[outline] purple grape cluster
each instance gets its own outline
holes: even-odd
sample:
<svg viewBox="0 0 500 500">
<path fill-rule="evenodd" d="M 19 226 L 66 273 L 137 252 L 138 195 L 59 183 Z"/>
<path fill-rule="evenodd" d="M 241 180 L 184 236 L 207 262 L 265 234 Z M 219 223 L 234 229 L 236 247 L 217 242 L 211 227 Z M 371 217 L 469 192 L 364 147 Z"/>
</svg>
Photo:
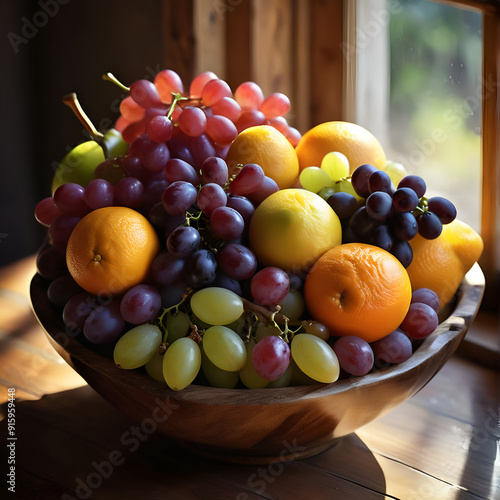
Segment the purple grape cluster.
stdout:
<svg viewBox="0 0 500 500">
<path fill-rule="evenodd" d="M 413 252 L 409 241 L 418 234 L 427 239 L 437 238 L 441 234 L 442 225 L 452 222 L 456 216 L 456 208 L 449 200 L 439 197 L 425 198 L 426 182 L 418 175 L 408 175 L 402 179 L 396 189 L 387 173 L 369 164 L 363 164 L 353 172 L 351 180 L 353 189 L 363 200 L 362 206 L 354 196 L 348 193 L 334 193 L 329 197 L 328 202 L 343 221 L 344 229 L 344 241 L 355 241 L 369 243 L 391 252 L 405 267 L 409 266 L 413 258 Z"/>
</svg>

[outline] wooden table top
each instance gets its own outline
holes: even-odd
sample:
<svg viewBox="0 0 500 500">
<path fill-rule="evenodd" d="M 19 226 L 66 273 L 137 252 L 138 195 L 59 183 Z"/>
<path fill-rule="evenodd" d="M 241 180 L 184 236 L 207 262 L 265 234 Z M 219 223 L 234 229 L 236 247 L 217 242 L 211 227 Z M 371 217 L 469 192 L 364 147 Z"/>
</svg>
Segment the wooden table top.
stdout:
<svg viewBox="0 0 500 500">
<path fill-rule="evenodd" d="M 460 349 L 425 388 L 412 398 L 384 416 L 337 442 L 326 452 L 305 460 L 265 465 L 240 465 L 220 463 L 201 458 L 160 435 L 142 433 L 134 421 L 119 412 L 102 398 L 55 353 L 32 313 L 28 295 L 28 284 L 35 270 L 33 257 L 0 269 L 0 432 L 6 457 L 3 462 L 0 498 L 5 498 L 14 484 L 16 499 L 163 499 L 174 500 L 341 499 L 440 499 L 500 499 L 499 424 L 499 372 L 491 364 L 475 360 L 479 356 L 467 356 L 467 348 Z"/>
</svg>

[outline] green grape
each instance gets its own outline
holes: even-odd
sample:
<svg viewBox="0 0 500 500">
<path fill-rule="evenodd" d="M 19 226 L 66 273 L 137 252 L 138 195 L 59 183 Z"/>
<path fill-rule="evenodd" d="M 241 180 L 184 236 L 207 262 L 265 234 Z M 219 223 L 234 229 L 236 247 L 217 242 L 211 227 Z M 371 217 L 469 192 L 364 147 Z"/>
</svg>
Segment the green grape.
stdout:
<svg viewBox="0 0 500 500">
<path fill-rule="evenodd" d="M 288 366 L 285 372 L 277 379 L 273 381 L 271 381 L 267 387 L 270 388 L 275 388 L 286 387 L 290 385 L 291 385 L 293 374 L 293 363 L 291 362 Z"/>
<path fill-rule="evenodd" d="M 196 377 L 201 367 L 201 354 L 199 346 L 195 341 L 188 337 L 182 337 L 171 344 L 163 356 L 163 376 L 168 386 L 175 391 L 181 390 L 191 384 Z"/>
<path fill-rule="evenodd" d="M 244 342 L 238 334 L 232 330 L 224 326 L 217 325 L 211 327 L 206 330 L 203 336 L 203 349 L 208 357 L 218 368 L 228 371 L 239 371 L 243 369 L 246 362 L 247 356 Z"/>
<path fill-rule="evenodd" d="M 165 379 L 163 375 L 163 352 L 161 355 L 158 349 L 157 351 L 149 361 L 145 365 L 145 369 L 149 376 L 157 381 L 165 383 Z"/>
<path fill-rule="evenodd" d="M 247 357 L 246 363 L 244 367 L 239 373 L 239 377 L 244 386 L 251 389 L 262 388 L 269 386 L 269 381 L 259 376 L 256 372 L 253 365 L 252 360 L 252 352 L 256 344 L 254 341 L 250 341 L 245 345 L 246 349 Z"/>
<path fill-rule="evenodd" d="M 242 337 L 246 336 L 245 335 L 245 329 L 247 325 L 247 315 L 243 314 L 236 320 L 229 324 L 223 326 L 226 326 L 237 333 Z"/>
<path fill-rule="evenodd" d="M 273 324 L 267 324 L 261 321 L 257 326 L 255 330 L 255 338 L 258 343 L 260 341 L 267 336 L 273 335 L 277 336 L 281 334 L 281 332 L 277 326 Z"/>
<path fill-rule="evenodd" d="M 318 167 L 311 166 L 304 169 L 302 171 L 299 178 L 302 186 L 305 189 L 312 192 L 317 193 L 324 188 L 333 186 L 333 182 L 327 172 Z"/>
<path fill-rule="evenodd" d="M 302 316 L 305 309 L 305 305 L 303 295 L 299 290 L 290 290 L 284 300 L 280 305 L 281 305 L 280 313 L 287 317 L 289 320 L 294 321 L 299 320 Z"/>
<path fill-rule="evenodd" d="M 352 185 L 351 179 L 345 179 L 341 181 L 336 183 L 336 187 L 339 192 L 345 192 L 351 194 L 359 201 L 364 199 L 358 195 L 354 189 Z"/>
<path fill-rule="evenodd" d="M 211 325 L 227 325 L 237 320 L 243 313 L 244 309 L 242 300 L 237 294 L 230 290 L 219 287 L 209 287 L 197 291 L 192 295 L 190 303 L 193 313 L 202 321 Z"/>
<path fill-rule="evenodd" d="M 293 358 L 302 372 L 317 381 L 323 383 L 330 383 L 335 381 L 339 378 L 340 368 L 339 363 L 336 355 L 332 348 L 324 341 L 318 337 L 314 335 L 304 333 L 295 335 L 291 343 L 291 353 Z"/>
<path fill-rule="evenodd" d="M 149 324 L 144 324 L 135 327 L 125 333 L 117 342 L 114 348 L 113 357 L 115 363 L 122 369 L 134 369 L 144 365 L 152 358 L 157 351 L 162 340 L 162 335 L 160 330 L 157 326 Z"/>
<path fill-rule="evenodd" d="M 188 314 L 181 311 L 177 311 L 173 313 L 169 311 L 166 315 L 166 319 L 164 321 L 167 330 L 167 334 L 166 339 L 169 343 L 173 343 L 178 339 L 184 337 L 188 334 L 190 328 L 191 322 L 190 318 Z"/>
<path fill-rule="evenodd" d="M 321 189 L 318 193 L 318 195 L 322 197 L 326 202 L 330 196 L 335 193 L 339 191 L 338 190 L 335 186 L 331 187 L 325 187 Z"/>
<path fill-rule="evenodd" d="M 339 152 L 331 152 L 326 154 L 323 158 L 320 168 L 326 171 L 329 176 L 333 181 L 337 181 L 349 175 L 349 162 L 346 156 Z"/>
<path fill-rule="evenodd" d="M 393 184 L 397 187 L 399 183 L 408 173 L 405 167 L 400 163 L 396 162 L 388 161 L 384 169 L 383 169 L 389 176 Z"/>
<path fill-rule="evenodd" d="M 214 387 L 229 388 L 234 388 L 238 384 L 239 378 L 238 372 L 226 371 L 219 368 L 212 363 L 202 348 L 201 350 L 202 356 L 202 363 L 201 367 L 204 375 L 210 385 Z"/>
</svg>

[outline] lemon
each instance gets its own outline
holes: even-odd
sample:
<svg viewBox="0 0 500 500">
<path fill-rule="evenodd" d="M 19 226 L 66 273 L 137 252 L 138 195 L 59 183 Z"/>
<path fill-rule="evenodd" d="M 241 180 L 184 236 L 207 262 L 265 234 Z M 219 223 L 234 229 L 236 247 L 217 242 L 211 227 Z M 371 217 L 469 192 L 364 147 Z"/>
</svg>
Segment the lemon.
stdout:
<svg viewBox="0 0 500 500">
<path fill-rule="evenodd" d="M 259 261 L 266 266 L 275 266 L 290 272 L 299 273 L 308 270 L 322 254 L 331 248 L 341 243 L 342 235 L 341 223 L 337 215 L 324 199 L 318 195 L 309 191 L 301 189 L 290 188 L 275 192 L 266 198 L 256 209 L 251 220 L 249 230 L 250 246 Z"/>
</svg>

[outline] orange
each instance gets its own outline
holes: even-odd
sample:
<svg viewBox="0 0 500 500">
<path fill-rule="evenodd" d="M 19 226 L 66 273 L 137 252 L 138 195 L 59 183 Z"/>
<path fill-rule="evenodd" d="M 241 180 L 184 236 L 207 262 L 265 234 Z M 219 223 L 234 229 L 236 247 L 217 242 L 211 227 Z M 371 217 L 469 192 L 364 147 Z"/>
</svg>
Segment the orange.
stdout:
<svg viewBox="0 0 500 500">
<path fill-rule="evenodd" d="M 412 291 L 408 273 L 399 261 L 387 251 L 371 245 L 360 243 L 349 243 L 332 248 L 320 257 L 307 275 L 304 286 L 304 298 L 312 318 L 328 326 L 332 335 L 337 336 L 352 335 L 360 337 L 368 342 L 372 342 L 384 337 L 397 328 L 403 320 L 409 308 Z"/>
<path fill-rule="evenodd" d="M 259 262 L 267 266 L 275 266 L 288 271 L 299 273 L 309 268 L 319 256 L 329 249 L 341 243 L 342 231 L 340 220 L 336 214 L 326 201 L 318 195 L 303 189 L 290 188 L 278 191 L 267 197 L 256 209 L 251 220 L 249 230 L 250 247 L 255 254 Z"/>
<path fill-rule="evenodd" d="M 119 295 L 147 278 L 152 262 L 159 250 L 159 240 L 153 227 L 145 217 L 136 211 L 125 207 L 105 207 L 91 212 L 79 221 L 75 227 L 69 239 L 66 252 L 66 258 L 69 271 L 77 283 L 88 292 L 97 295 Z"/>
<path fill-rule="evenodd" d="M 344 154 L 349 162 L 351 174 L 359 166 L 366 163 L 371 164 L 380 169 L 384 168 L 386 164 L 386 158 L 383 148 L 375 136 L 363 127 L 353 123 L 341 121 L 332 121 L 317 125 L 304 134 L 296 148 L 296 152 L 299 160 L 300 171 L 309 166 L 320 166 L 323 158 L 328 152 L 339 152 Z"/>
<path fill-rule="evenodd" d="M 227 154 L 226 159 L 230 173 L 234 172 L 238 164 L 257 163 L 264 171 L 266 176 L 271 177 L 281 190 L 292 186 L 299 173 L 299 162 L 294 148 L 281 132 L 271 126 L 263 125 L 248 128 L 241 132 L 233 142 Z"/>
<path fill-rule="evenodd" d="M 413 260 L 407 270 L 409 274 L 413 289 L 425 287 L 433 290 L 438 296 L 440 300 L 440 308 L 444 307 L 453 297 L 465 275 L 481 255 L 484 247 L 483 241 L 479 234 L 467 224 L 456 219 L 449 224 L 444 225 L 442 233 L 437 239 L 427 240 L 418 235 L 410 241 L 413 251 Z"/>
</svg>

